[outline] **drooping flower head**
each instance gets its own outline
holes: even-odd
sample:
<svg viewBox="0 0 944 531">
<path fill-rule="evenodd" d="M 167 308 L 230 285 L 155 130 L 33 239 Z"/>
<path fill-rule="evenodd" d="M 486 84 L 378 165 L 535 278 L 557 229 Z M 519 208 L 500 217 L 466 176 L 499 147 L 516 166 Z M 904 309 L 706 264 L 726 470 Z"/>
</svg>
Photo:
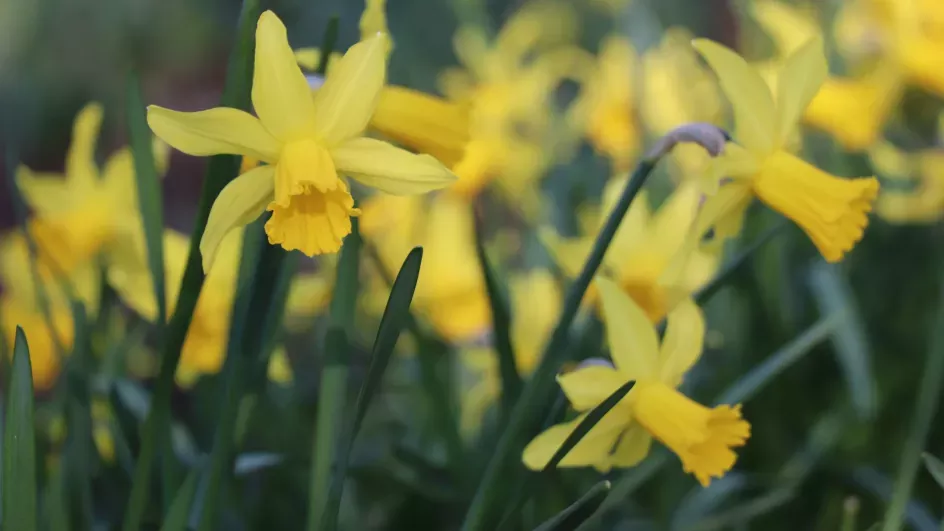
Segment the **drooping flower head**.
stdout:
<svg viewBox="0 0 944 531">
<path fill-rule="evenodd" d="M 732 106 L 735 124 L 734 141 L 727 144 L 724 153 L 713 159 L 706 182 L 708 192 L 715 193 L 704 204 L 695 223 L 694 242 L 713 227 L 719 240 L 738 232 L 744 209 L 752 195 L 792 220 L 807 234 L 828 262 L 838 262 L 862 237 L 880 183 L 873 177 L 849 180 L 830 175 L 787 151 L 786 145 L 802 114 L 829 73 L 820 38 L 815 38 L 787 58 L 778 77 L 776 100 L 762 77 L 736 53 L 712 41 L 699 39 L 692 43 L 717 75 L 722 89 Z"/>
<path fill-rule="evenodd" d="M 699 404 L 676 390 L 685 374 L 701 356 L 705 324 L 699 308 L 689 299 L 681 303 L 669 314 L 665 337 L 660 346 L 655 329 L 641 308 L 613 282 L 600 277 L 596 282 L 601 295 L 612 364 L 602 360 L 589 361 L 572 371 L 558 376 L 558 382 L 574 409 L 583 413 L 572 421 L 554 426 L 537 436 L 523 451 L 524 464 L 534 470 L 541 470 L 592 408 L 597 406 L 628 381 L 635 380 L 634 388 L 591 429 L 560 463 L 563 468 L 592 466 L 603 472 L 615 467 L 631 467 L 647 456 L 654 437 L 679 456 L 685 471 L 694 475 L 704 487 L 714 478 L 720 478 L 735 465 L 737 457 L 733 449 L 745 444 L 750 435 L 750 426 L 741 416 L 740 406 L 721 405 L 711 408 Z"/>
<path fill-rule="evenodd" d="M 273 213 L 264 227 L 270 242 L 289 250 L 299 249 L 308 256 L 337 252 L 351 228 L 350 217 L 359 213 L 342 174 L 366 185 L 392 194 L 417 194 L 444 187 L 455 179 L 451 172 L 430 156 L 413 154 L 386 143 L 362 136 L 372 115 L 385 80 L 386 38 L 379 34 L 352 46 L 336 65 L 314 97 L 288 43 L 285 27 L 275 14 L 269 11 L 262 14 L 257 25 L 252 101 L 256 116 L 232 108 L 217 108 L 194 113 L 185 113 L 149 106 L 148 121 L 153 131 L 174 147 L 191 155 L 236 154 L 253 157 L 267 163 L 244 173 L 228 184 L 214 202 L 201 244 L 204 269 L 209 270 L 220 242 L 231 229 L 247 224 L 267 210 Z"/>
</svg>

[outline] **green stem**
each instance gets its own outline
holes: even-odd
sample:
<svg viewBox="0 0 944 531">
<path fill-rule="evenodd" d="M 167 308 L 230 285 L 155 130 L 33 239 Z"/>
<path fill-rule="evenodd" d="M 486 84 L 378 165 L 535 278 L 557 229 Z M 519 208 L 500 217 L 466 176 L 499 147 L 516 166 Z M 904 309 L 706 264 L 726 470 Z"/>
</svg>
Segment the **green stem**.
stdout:
<svg viewBox="0 0 944 531">
<path fill-rule="evenodd" d="M 149 412 L 141 431 L 141 443 L 122 529 L 126 531 L 138 531 L 149 499 L 152 467 L 161 433 L 167 430 L 170 417 L 170 398 L 183 344 L 205 279 L 199 248 L 209 215 L 210 208 L 220 192 L 238 173 L 238 160 L 235 156 L 222 155 L 211 158 L 208 164 L 194 229 L 191 239 L 188 259 L 174 312 L 168 324 L 161 353 L 161 363 Z M 238 37 L 228 65 L 227 78 L 221 103 L 226 106 L 244 109 L 249 107 L 254 48 L 254 29 L 260 13 L 260 0 L 244 0 L 241 11 Z"/>
<path fill-rule="evenodd" d="M 463 531 L 475 531 L 488 529 L 493 525 L 494 513 L 504 494 L 503 486 L 509 481 L 509 468 L 519 457 L 526 440 L 540 424 L 555 383 L 555 376 L 562 358 L 566 355 L 570 329 L 584 295 L 597 272 L 623 218 L 659 159 L 644 159 L 637 167 L 601 231 L 581 272 L 569 288 L 561 314 L 541 359 L 531 378 L 522 390 L 520 399 L 511 413 L 509 422 L 487 467 L 462 527 Z"/>
<path fill-rule="evenodd" d="M 882 528 L 883 531 L 899 531 L 903 524 L 907 505 L 910 499 L 914 481 L 921 463 L 921 454 L 939 406 L 942 384 L 944 380 L 944 285 L 942 285 L 936 318 L 933 325 L 931 339 L 915 407 L 915 415 L 902 453 L 895 486 Z"/>
</svg>

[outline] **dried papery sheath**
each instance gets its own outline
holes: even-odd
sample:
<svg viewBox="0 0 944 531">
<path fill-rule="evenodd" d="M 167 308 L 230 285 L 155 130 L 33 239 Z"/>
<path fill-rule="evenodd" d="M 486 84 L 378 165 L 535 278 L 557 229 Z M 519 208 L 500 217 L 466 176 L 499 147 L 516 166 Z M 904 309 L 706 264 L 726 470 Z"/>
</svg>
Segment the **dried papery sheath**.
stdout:
<svg viewBox="0 0 944 531">
<path fill-rule="evenodd" d="M 725 144 L 730 138 L 727 132 L 713 124 L 698 122 L 693 122 L 676 127 L 660 139 L 647 154 L 647 158 L 656 159 L 663 156 L 669 152 L 679 143 L 695 143 L 704 148 L 711 156 L 715 157 L 723 153 Z"/>
</svg>

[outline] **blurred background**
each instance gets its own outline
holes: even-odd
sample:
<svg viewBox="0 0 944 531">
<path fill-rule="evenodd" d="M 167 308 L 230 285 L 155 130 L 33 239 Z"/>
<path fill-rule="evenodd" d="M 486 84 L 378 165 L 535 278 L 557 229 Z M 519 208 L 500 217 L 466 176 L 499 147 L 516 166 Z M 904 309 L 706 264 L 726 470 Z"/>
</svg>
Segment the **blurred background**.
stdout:
<svg viewBox="0 0 944 531">
<path fill-rule="evenodd" d="M 939 124 L 944 73 L 944 15 L 936 0 L 824 0 L 813 2 L 726 0 L 577 0 L 558 4 L 536 0 L 387 0 L 386 13 L 395 47 L 389 63 L 389 83 L 446 96 L 448 68 L 461 67 L 509 92 L 489 109 L 507 119 L 509 155 L 457 206 L 429 207 L 451 228 L 464 222 L 470 204 L 480 213 L 488 251 L 511 288 L 512 312 L 535 326 L 516 329 L 521 348 L 538 349 L 554 321 L 543 315 L 560 306 L 559 291 L 573 275 L 567 255 L 550 240 L 593 236 L 607 184 L 625 175 L 654 140 L 676 125 L 695 120 L 730 126 L 728 104 L 687 43 L 695 35 L 731 45 L 764 72 L 810 29 L 823 32 L 833 77 L 829 97 L 809 112 L 795 144 L 806 160 L 837 176 L 879 175 L 884 189 L 863 240 L 841 264 L 827 265 L 801 231 L 761 204 L 751 207 L 744 230 L 718 260 L 724 265 L 748 249 L 752 254 L 704 306 L 709 326 L 705 355 L 685 381 L 685 393 L 708 405 L 723 397 L 740 397 L 753 432 L 733 471 L 704 490 L 660 447 L 638 467 L 609 474 L 617 487 L 595 524 L 602 529 L 869 530 L 893 504 L 900 504 L 911 529 L 938 530 L 944 511 L 944 490 L 922 466 L 910 497 L 898 479 L 903 454 L 916 449 L 944 457 L 944 433 L 936 416 L 940 383 L 919 401 L 919 388 L 943 350 L 931 349 L 941 297 L 944 161 Z M 126 76 L 133 64 L 140 74 L 145 102 L 188 112 L 218 105 L 241 4 L 234 0 L 4 0 L 0 5 L 0 115 L 4 144 L 0 180 L 10 184 L 20 163 L 37 172 L 62 173 L 77 113 L 90 101 L 102 102 L 104 115 L 95 153 L 101 163 L 128 142 L 124 105 Z M 468 502 L 468 485 L 449 476 L 444 443 L 429 435 L 431 407 L 419 386 L 415 344 L 401 340 L 402 357 L 392 368 L 355 446 L 342 520 L 346 529 L 457 529 Z M 300 529 L 305 512 L 324 331 L 324 304 L 314 304 L 281 335 L 291 376 L 289 383 L 270 382 L 247 417 L 235 484 L 224 500 L 224 529 Z M 439 368 L 450 386 L 470 468 L 481 468 L 494 443 L 493 394 L 478 388 L 491 325 L 475 321 L 471 333 L 445 316 L 467 302 L 439 301 L 436 294 L 468 281 L 479 298 L 483 289 L 477 267 L 466 275 L 455 262 L 475 263 L 471 244 L 427 229 L 426 240 L 407 237 L 394 251 L 377 244 L 380 261 L 395 272 L 411 243 L 426 243 L 425 275 L 435 276 L 414 300 L 450 361 Z M 102 361 L 88 377 L 97 383 L 101 424 L 92 476 L 95 529 L 116 529 L 127 491 L 137 429 L 153 378 L 155 354 L 145 319 L 123 309 L 110 321 L 119 332 L 101 334 L 98 354 L 121 350 L 121 371 Z M 182 463 L 195 461 L 211 449 L 222 381 L 213 369 L 173 392 L 174 446 Z M 359 39 L 360 0 L 264 1 L 285 22 L 293 48 L 318 47 L 332 15 L 341 21 L 336 49 L 345 50 Z M 206 160 L 173 151 L 163 183 L 165 225 L 186 234 L 192 231 Z M 519 528 L 530 528 L 572 502 L 601 476 L 591 469 L 558 471 L 524 507 Z M 375 271 L 366 274 L 351 378 L 362 378 L 386 292 Z M 647 188 L 652 209 L 705 164 L 700 155 L 682 150 L 663 161 Z M 37 426 L 45 465 L 51 470 L 62 441 L 61 409 L 53 392 L 38 392 Z M 555 7 L 515 30 L 526 40 L 548 41 L 516 48 L 514 37 L 475 65 L 475 39 L 458 39 L 458 28 L 472 28 L 491 42 L 522 13 L 547 4 Z M 17 230 L 12 185 L 0 188 L 0 230 Z M 334 261 L 304 259 L 303 272 L 325 284 Z M 405 219 L 419 207 L 391 204 L 382 221 L 435 225 Z M 400 238 L 384 232 L 366 212 L 361 225 L 368 241 Z M 511 88 L 545 57 L 540 87 Z M 578 358 L 600 355 L 602 338 L 590 332 Z M 515 280 L 537 269 L 553 280 L 520 283 Z M 895 10 L 914 3 L 911 19 Z"/>
</svg>

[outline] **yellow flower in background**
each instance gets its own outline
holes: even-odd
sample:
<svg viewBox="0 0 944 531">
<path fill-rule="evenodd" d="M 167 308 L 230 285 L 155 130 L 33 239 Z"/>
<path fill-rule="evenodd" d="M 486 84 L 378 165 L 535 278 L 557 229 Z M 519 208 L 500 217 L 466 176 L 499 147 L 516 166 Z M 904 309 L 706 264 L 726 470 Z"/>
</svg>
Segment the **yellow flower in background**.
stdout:
<svg viewBox="0 0 944 531">
<path fill-rule="evenodd" d="M 869 67 L 867 71 L 852 77 L 828 77 L 803 113 L 803 119 L 806 124 L 831 134 L 848 150 L 863 151 L 876 142 L 901 96 L 903 82 L 898 67 L 889 61 L 883 61 Z M 753 12 L 760 25 L 772 36 L 778 51 L 778 59 L 758 66 L 775 88 L 777 65 L 819 33 L 817 23 L 811 14 L 803 13 L 796 7 L 772 0 L 757 0 L 752 5 Z"/>
<path fill-rule="evenodd" d="M 195 309 L 182 349 L 176 380 L 180 385 L 191 385 L 200 375 L 218 373 L 224 360 L 229 336 L 232 306 L 235 298 L 243 232 L 240 228 L 228 233 L 218 247 L 217 256 L 218 265 L 208 272 Z M 124 302 L 144 319 L 151 321 L 157 320 L 157 305 L 143 240 L 140 240 L 132 252 L 127 253 L 109 271 L 108 280 Z M 189 253 L 189 236 L 166 228 L 163 236 L 166 292 L 169 314 L 175 308 Z M 321 308 L 308 306 L 319 292 L 311 288 L 302 275 L 300 288 L 293 285 L 289 305 L 286 311 L 287 315 L 311 314 Z M 284 374 L 284 352 L 279 348 L 270 360 L 270 370 L 274 366 Z"/>
<path fill-rule="evenodd" d="M 424 250 L 423 262 L 413 301 L 413 307 L 428 319 L 440 336 L 454 342 L 463 342 L 479 336 L 491 326 L 490 306 L 475 249 L 472 211 L 465 202 L 451 194 L 440 194 L 430 198 L 381 196 L 374 196 L 364 202 L 360 229 L 366 240 L 375 247 L 387 271 L 392 273 L 396 272 L 413 246 L 422 245 Z M 381 312 L 389 292 L 388 286 L 377 281 L 377 310 Z"/>
<path fill-rule="evenodd" d="M 878 193 L 879 183 L 874 177 L 849 180 L 830 175 L 785 150 L 785 145 L 805 109 L 827 77 L 828 69 L 819 38 L 814 38 L 787 59 L 778 78 L 776 104 L 769 88 L 758 72 L 733 51 L 709 40 L 699 39 L 692 43 L 717 75 L 722 89 L 732 105 L 735 125 L 734 142 L 729 142 L 721 155 L 712 160 L 707 181 L 708 188 L 713 194 L 703 205 L 695 222 L 689 245 L 696 245 L 700 237 L 713 227 L 719 242 L 739 231 L 745 209 L 753 195 L 792 220 L 804 230 L 828 262 L 837 262 L 860 240 L 868 221 L 868 214 Z"/>
<path fill-rule="evenodd" d="M 627 170 L 638 152 L 641 136 L 637 124 L 636 93 L 634 82 L 637 78 L 636 70 L 638 62 L 636 52 L 628 38 L 618 35 L 609 35 L 603 39 L 593 72 L 585 82 L 579 95 L 569 112 L 571 122 L 582 126 L 591 145 L 599 152 L 611 159 L 615 171 Z"/>
<path fill-rule="evenodd" d="M 721 405 L 709 409 L 676 391 L 685 374 L 701 356 L 705 325 L 700 309 L 687 298 L 669 314 L 665 336 L 660 347 L 656 331 L 642 309 L 616 285 L 602 277 L 596 281 L 602 300 L 610 352 L 614 366 L 602 360 L 589 360 L 573 371 L 558 376 L 558 382 L 574 409 L 582 414 L 575 419 L 552 427 L 534 438 L 523 451 L 523 463 L 532 470 L 542 469 L 591 409 L 597 406 L 628 381 L 635 380 L 635 386 L 562 460 L 560 467 L 594 467 L 601 472 L 635 465 L 647 455 L 654 437 L 680 457 L 684 470 L 694 475 L 702 486 L 708 486 L 713 478 L 720 478 L 735 465 L 737 457 L 732 448 L 743 446 L 750 435 L 750 424 L 741 417 L 740 406 Z"/>
<path fill-rule="evenodd" d="M 111 155 L 101 170 L 95 162 L 95 148 L 101 125 L 103 113 L 101 105 L 93 103 L 84 107 L 76 116 L 72 141 L 66 159 L 64 175 L 37 173 L 25 167 L 18 168 L 16 176 L 17 184 L 34 214 L 30 221 L 30 229 L 43 258 L 63 272 L 67 272 L 104 253 L 107 262 L 109 253 L 123 247 L 143 229 L 139 213 L 133 157 L 129 148 L 124 148 Z M 163 144 L 155 143 L 154 150 L 159 173 L 163 174 L 167 161 L 167 149 Z"/>
<path fill-rule="evenodd" d="M 664 282 L 663 277 L 673 260 L 682 250 L 692 223 L 698 210 L 701 195 L 695 183 L 685 182 L 670 195 L 655 213 L 650 212 L 647 194 L 644 189 L 631 205 L 604 257 L 601 274 L 613 280 L 639 305 L 653 322 L 661 320 L 676 302 L 696 291 L 712 277 L 719 263 L 718 254 L 697 250 L 689 254 L 681 276 L 669 285 Z M 600 212 L 593 220 L 583 220 L 584 236 L 574 239 L 566 239 L 546 231 L 542 236 L 560 267 L 571 278 L 577 276 L 594 243 L 596 236 L 618 199 L 627 179 L 624 177 L 612 180 L 606 187 Z"/>
<path fill-rule="evenodd" d="M 529 376 L 540 359 L 544 345 L 559 317 L 562 304 L 562 294 L 557 281 L 547 270 L 539 269 L 513 275 L 509 279 L 510 311 L 511 315 L 510 334 L 518 374 L 524 377 Z M 481 423 L 486 410 L 500 396 L 501 382 L 496 354 L 492 348 L 468 348 L 462 354 L 463 363 L 470 369 L 476 381 L 462 396 L 462 408 L 460 424 L 463 433 L 471 435 Z"/>
<path fill-rule="evenodd" d="M 17 326 L 22 327 L 29 343 L 34 386 L 37 391 L 51 390 L 61 370 L 60 356 L 71 353 L 74 336 L 74 322 L 69 300 L 70 292 L 85 305 L 89 314 L 94 314 L 97 308 L 99 292 L 99 271 L 93 262 L 78 265 L 66 273 L 57 270 L 41 257 L 37 257 L 34 273 L 26 240 L 21 233 L 4 235 L 0 241 L 0 324 L 3 341 L 12 347 Z M 48 319 L 43 310 L 43 298 L 48 309 Z"/>
<path fill-rule="evenodd" d="M 870 151 L 870 156 L 873 166 L 889 183 L 876 202 L 875 209 L 877 214 L 888 222 L 899 224 L 927 224 L 939 221 L 944 215 L 944 151 L 938 148 L 933 148 L 913 153 L 907 153 L 888 143 L 876 144 Z"/>
<path fill-rule="evenodd" d="M 250 170 L 229 183 L 214 202 L 200 247 L 205 271 L 210 269 L 220 242 L 227 233 L 254 220 L 267 210 L 273 213 L 265 226 L 270 244 L 278 244 L 288 251 L 297 249 L 309 256 L 337 252 L 351 228 L 350 217 L 359 214 L 342 174 L 375 188 L 392 194 L 417 194 L 444 187 L 454 181 L 454 176 L 433 157 L 412 154 L 387 143 L 361 136 L 374 111 L 385 77 L 385 38 L 379 35 L 353 45 L 339 62 L 314 97 L 288 43 L 285 27 L 275 14 L 267 10 L 259 19 L 256 35 L 255 64 L 252 92 L 253 106 L 259 118 L 232 108 L 217 108 L 194 113 L 177 112 L 155 106 L 148 108 L 148 122 L 155 133 L 174 147 L 191 155 L 204 156 L 224 153 L 254 157 L 268 164 Z"/>
<path fill-rule="evenodd" d="M 666 30 L 659 45 L 646 51 L 642 57 L 641 102 L 639 109 L 640 115 L 647 129 L 656 137 L 661 137 L 678 127 L 690 122 L 720 123 L 722 111 L 720 95 L 715 80 L 699 61 L 691 46 L 692 34 L 685 28 L 673 27 Z M 708 156 L 702 147 L 692 144 L 679 144 L 672 151 L 670 157 L 679 167 L 683 176 L 694 174 L 707 163 Z"/>
</svg>

